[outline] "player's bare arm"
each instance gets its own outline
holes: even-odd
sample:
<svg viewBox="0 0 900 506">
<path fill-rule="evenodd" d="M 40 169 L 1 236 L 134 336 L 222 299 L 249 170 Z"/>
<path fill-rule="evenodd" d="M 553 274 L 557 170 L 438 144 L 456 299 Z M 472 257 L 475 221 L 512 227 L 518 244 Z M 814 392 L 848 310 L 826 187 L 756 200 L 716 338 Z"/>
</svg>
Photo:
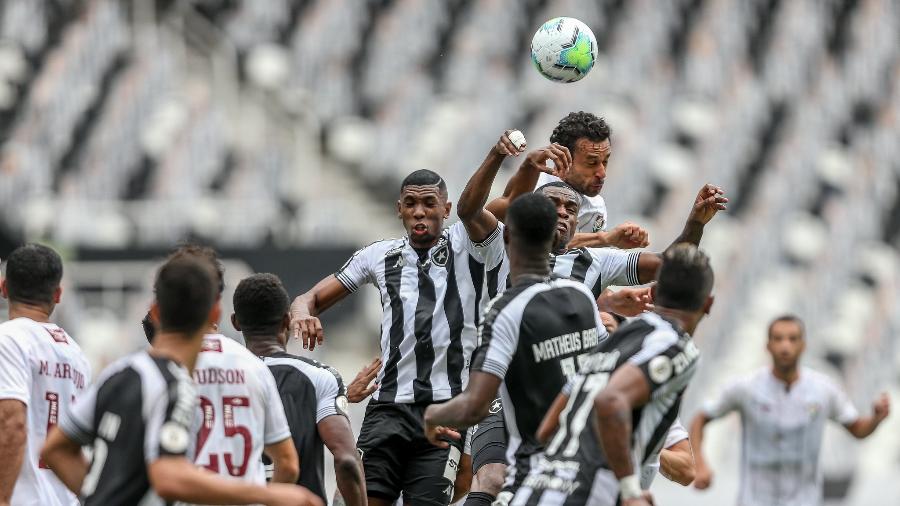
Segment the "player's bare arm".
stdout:
<svg viewBox="0 0 900 506">
<path fill-rule="evenodd" d="M 27 436 L 27 422 L 26 407 L 23 402 L 13 399 L 0 400 L 0 462 L 5 463 L 0 468 L 0 505 L 6 505 L 10 503 L 13 491 L 24 457 L 24 452 Z"/>
<path fill-rule="evenodd" d="M 356 448 L 356 443 L 349 420 L 344 415 L 332 415 L 324 418 L 316 425 L 320 436 L 334 457 L 334 465 L 337 487 L 346 505 L 353 506 L 360 506 L 365 505 L 367 495 L 363 467 Z"/>
<path fill-rule="evenodd" d="M 669 480 L 684 486 L 688 486 L 693 482 L 695 477 L 694 460 L 691 445 L 688 439 L 684 439 L 669 447 L 660 451 L 660 473 Z"/>
<path fill-rule="evenodd" d="M 701 412 L 694 417 L 690 427 L 690 443 L 692 447 L 695 461 L 695 478 L 693 483 L 695 488 L 702 490 L 709 488 L 712 482 L 713 474 L 707 463 L 702 451 L 703 434 L 705 426 L 711 419 Z"/>
<path fill-rule="evenodd" d="M 609 231 L 581 232 L 575 234 L 568 245 L 569 248 L 590 247 L 616 247 L 622 249 L 629 249 L 647 247 L 649 244 L 649 237 L 648 232 L 638 225 L 627 222 L 616 227 Z"/>
<path fill-rule="evenodd" d="M 517 171 L 511 178 L 506 187 L 502 196 L 495 199 L 488 203 L 486 209 L 501 221 L 505 219 L 507 208 L 517 196 L 533 192 L 540 173 L 544 172 L 559 177 L 564 175 L 572 161 L 571 154 L 567 148 L 555 143 L 528 153 Z M 489 194 L 490 185 L 484 191 Z M 553 161 L 553 167 L 549 166 L 549 161 Z M 493 184 L 493 177 L 489 180 Z"/>
<path fill-rule="evenodd" d="M 425 413 L 425 433 L 430 442 L 440 447 L 447 447 L 449 443 L 437 439 L 441 436 L 450 437 L 456 440 L 460 438 L 458 431 L 478 423 L 487 416 L 491 402 L 496 399 L 496 395 L 502 380 L 497 376 L 479 371 L 472 371 L 467 388 L 461 394 L 442 404 L 434 404 L 428 407 Z"/>
<path fill-rule="evenodd" d="M 594 402 L 594 407 L 600 429 L 600 441 L 612 471 L 620 482 L 623 505 L 643 505 L 647 503 L 640 493 L 639 479 L 634 473 L 634 464 L 632 460 L 630 444 L 632 431 L 632 409 L 645 405 L 650 397 L 650 386 L 638 367 L 631 364 L 626 364 L 615 371 L 606 387 L 598 394 Z"/>
<path fill-rule="evenodd" d="M 372 362 L 359 371 L 355 378 L 347 387 L 347 399 L 352 403 L 358 403 L 370 396 L 378 387 L 378 383 L 374 381 L 382 366 L 382 361 L 380 357 L 374 359 Z"/>
<path fill-rule="evenodd" d="M 226 479 L 195 466 L 184 457 L 166 456 L 158 459 L 148 465 L 148 475 L 152 487 L 162 499 L 170 501 L 181 501 L 202 504 L 254 504 L 259 503 L 271 506 L 290 506 L 294 505 L 319 506 L 323 504 L 319 498 L 302 487 L 291 484 L 276 483 L 266 486 L 254 485 L 243 481 Z"/>
<path fill-rule="evenodd" d="M 265 446 L 264 453 L 272 460 L 274 467 L 274 473 L 272 477 L 272 482 L 281 483 L 295 483 L 299 476 L 300 464 L 296 449 L 293 444 L 292 438 L 288 438 L 275 444 Z"/>
<path fill-rule="evenodd" d="M 718 186 L 707 184 L 701 188 L 696 197 L 689 215 L 682 232 L 670 246 L 684 242 L 699 245 L 705 225 L 720 211 L 727 210 L 728 198 L 724 196 L 724 190 Z M 641 284 L 655 280 L 657 271 L 661 263 L 661 256 L 657 254 L 645 254 L 640 255 L 638 266 L 638 276 Z"/>
<path fill-rule="evenodd" d="M 569 400 L 569 396 L 561 392 L 554 401 L 541 423 L 536 434 L 537 438 L 542 444 L 546 444 L 557 430 L 559 426 L 559 417 Z"/>
<path fill-rule="evenodd" d="M 81 445 L 67 436 L 58 428 L 54 427 L 50 432 L 41 451 L 41 458 L 67 488 L 77 495 L 82 490 L 82 484 L 89 469 L 89 465 L 82 452 Z"/>
<path fill-rule="evenodd" d="M 333 275 L 329 275 L 307 292 L 296 297 L 291 305 L 291 335 L 302 340 L 304 349 L 313 350 L 317 344 L 321 345 L 324 341 L 324 332 L 318 315 L 349 295 L 350 291 Z"/>
<path fill-rule="evenodd" d="M 858 439 L 866 438 L 874 432 L 884 419 L 888 417 L 890 410 L 890 401 L 887 393 L 882 393 L 872 406 L 872 415 L 865 417 L 861 417 L 852 423 L 844 426 L 852 435 Z"/>
<path fill-rule="evenodd" d="M 457 213 L 473 242 L 480 243 L 490 235 L 497 227 L 497 218 L 484 208 L 495 177 L 504 159 L 508 156 L 518 156 L 525 148 L 524 138 L 518 130 L 506 130 L 495 145 L 491 149 L 480 166 L 469 180 L 457 204 Z M 511 134 L 522 142 L 518 145 L 510 139 Z"/>
<path fill-rule="evenodd" d="M 597 300 L 598 309 L 602 312 L 614 313 L 625 317 L 636 316 L 645 311 L 649 311 L 653 309 L 652 300 L 652 291 L 650 287 L 631 288 L 629 287 L 621 287 L 614 291 L 609 289 L 604 290 L 604 291 Z"/>
</svg>

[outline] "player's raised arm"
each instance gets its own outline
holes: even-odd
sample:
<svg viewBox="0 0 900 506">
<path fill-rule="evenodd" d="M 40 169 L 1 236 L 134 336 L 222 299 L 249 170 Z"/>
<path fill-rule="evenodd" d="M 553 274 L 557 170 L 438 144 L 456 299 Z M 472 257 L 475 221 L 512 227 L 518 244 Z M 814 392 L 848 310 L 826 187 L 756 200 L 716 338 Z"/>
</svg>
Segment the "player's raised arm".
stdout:
<svg viewBox="0 0 900 506">
<path fill-rule="evenodd" d="M 485 208 L 492 184 L 503 161 L 507 156 L 518 156 L 526 147 L 524 136 L 517 130 L 507 130 L 489 152 L 482 163 L 469 180 L 457 203 L 457 213 L 473 242 L 480 243 L 490 235 L 497 227 L 497 218 Z"/>
<path fill-rule="evenodd" d="M 539 175 L 543 172 L 556 176 L 563 176 L 568 169 L 572 161 L 571 155 L 568 149 L 564 146 L 555 143 L 531 152 L 525 158 L 517 171 L 509 180 L 502 196 L 495 199 L 488 203 L 486 209 L 498 219 L 504 221 L 506 216 L 506 212 L 510 204 L 519 196 L 534 191 Z M 554 166 L 550 167 L 547 161 L 552 161 Z M 489 187 L 485 190 L 489 193 Z"/>
<path fill-rule="evenodd" d="M 727 209 L 728 198 L 724 196 L 724 190 L 718 186 L 707 184 L 701 188 L 696 197 L 689 215 L 682 232 L 669 247 L 684 242 L 699 245 L 705 225 L 720 211 Z M 638 266 L 638 277 L 641 284 L 647 283 L 654 280 L 661 263 L 661 256 L 657 254 L 644 254 L 640 255 Z"/>
</svg>

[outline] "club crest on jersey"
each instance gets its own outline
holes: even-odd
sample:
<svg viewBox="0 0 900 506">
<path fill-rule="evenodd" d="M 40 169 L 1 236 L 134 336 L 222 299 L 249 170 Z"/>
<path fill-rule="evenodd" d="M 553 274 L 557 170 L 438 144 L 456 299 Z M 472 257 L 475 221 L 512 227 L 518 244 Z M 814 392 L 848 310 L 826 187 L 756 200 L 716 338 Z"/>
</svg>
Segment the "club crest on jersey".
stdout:
<svg viewBox="0 0 900 506">
<path fill-rule="evenodd" d="M 671 359 L 664 355 L 659 355 L 650 360 L 648 367 L 648 372 L 651 379 L 657 384 L 661 384 L 667 381 L 671 376 L 673 371 L 673 367 Z"/>
<path fill-rule="evenodd" d="M 437 248 L 431 253 L 431 260 L 433 264 L 442 267 L 446 267 L 450 255 L 448 246 L 445 241 L 442 240 L 439 244 Z"/>
<path fill-rule="evenodd" d="M 489 408 L 489 413 L 491 414 L 495 414 L 502 410 L 502 405 L 501 400 L 497 397 L 491 404 Z"/>
</svg>

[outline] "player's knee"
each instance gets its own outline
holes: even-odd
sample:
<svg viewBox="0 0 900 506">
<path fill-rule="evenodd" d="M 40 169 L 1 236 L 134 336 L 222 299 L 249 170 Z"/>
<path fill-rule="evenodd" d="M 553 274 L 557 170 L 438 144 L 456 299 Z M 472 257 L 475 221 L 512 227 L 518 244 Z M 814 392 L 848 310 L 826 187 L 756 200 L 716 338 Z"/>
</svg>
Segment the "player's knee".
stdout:
<svg viewBox="0 0 900 506">
<path fill-rule="evenodd" d="M 505 480 L 507 465 L 498 463 L 486 464 L 479 468 L 474 477 L 471 489 L 474 492 L 483 492 L 496 496 L 502 489 Z"/>
</svg>

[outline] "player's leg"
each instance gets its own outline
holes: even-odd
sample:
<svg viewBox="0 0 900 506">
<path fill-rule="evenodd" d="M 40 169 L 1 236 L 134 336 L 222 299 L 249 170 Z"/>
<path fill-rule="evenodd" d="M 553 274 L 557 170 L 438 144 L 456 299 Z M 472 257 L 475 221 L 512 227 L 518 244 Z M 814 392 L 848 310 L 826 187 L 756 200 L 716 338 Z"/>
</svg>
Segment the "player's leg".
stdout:
<svg viewBox="0 0 900 506">
<path fill-rule="evenodd" d="M 408 506 L 448 506 L 454 493 L 454 485 L 460 463 L 464 441 L 450 441 L 450 448 L 440 448 L 431 444 L 424 436 L 424 424 L 423 417 L 426 406 L 412 406 L 418 417 L 420 425 L 417 437 L 412 446 L 409 461 L 403 479 L 403 490 L 404 504 Z"/>
<path fill-rule="evenodd" d="M 472 463 L 474 476 L 469 496 L 463 506 L 479 506 L 492 504 L 502 489 L 506 476 L 507 466 L 506 462 L 507 436 L 500 402 L 498 398 L 492 405 L 490 414 L 472 430 L 471 439 Z"/>
<path fill-rule="evenodd" d="M 390 506 L 399 498 L 402 487 L 404 470 L 408 465 L 409 449 L 413 441 L 413 433 L 423 431 L 418 423 L 408 414 L 408 406 L 391 403 L 382 403 L 372 400 L 367 407 L 357 444 L 363 462 L 369 504 L 376 506 Z"/>
</svg>

